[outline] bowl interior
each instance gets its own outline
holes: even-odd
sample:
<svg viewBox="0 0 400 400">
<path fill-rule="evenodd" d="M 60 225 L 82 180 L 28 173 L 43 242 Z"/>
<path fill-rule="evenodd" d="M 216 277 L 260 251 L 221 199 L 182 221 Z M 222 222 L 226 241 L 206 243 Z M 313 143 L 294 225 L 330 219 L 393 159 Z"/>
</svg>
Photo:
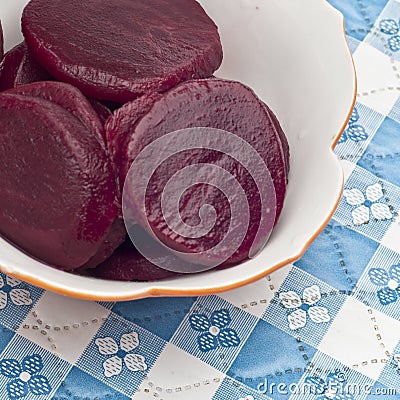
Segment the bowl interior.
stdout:
<svg viewBox="0 0 400 400">
<path fill-rule="evenodd" d="M 40 286 L 57 292 L 88 299 L 121 300 L 161 295 L 184 295 L 207 294 L 235 287 L 262 277 L 273 270 L 298 258 L 327 222 L 335 209 L 341 192 L 343 179 L 341 168 L 331 149 L 346 123 L 355 100 L 355 75 L 351 56 L 345 40 L 342 16 L 323 0 L 234 0 L 201 0 L 200 2 L 219 27 L 224 50 L 224 62 L 216 76 L 237 80 L 251 87 L 276 113 L 288 138 L 291 150 L 291 171 L 286 201 L 280 220 L 263 252 L 253 259 L 239 266 L 224 271 L 214 271 L 156 283 L 113 282 L 81 277 L 55 270 L 26 256 L 5 241 L 0 239 L 0 268 L 5 272 Z M 9 48 L 20 40 L 19 25 L 20 13 L 27 0 L 19 0 L 14 2 L 7 2 L 0 11 L 0 15 L 5 31 L 6 47 Z"/>
</svg>

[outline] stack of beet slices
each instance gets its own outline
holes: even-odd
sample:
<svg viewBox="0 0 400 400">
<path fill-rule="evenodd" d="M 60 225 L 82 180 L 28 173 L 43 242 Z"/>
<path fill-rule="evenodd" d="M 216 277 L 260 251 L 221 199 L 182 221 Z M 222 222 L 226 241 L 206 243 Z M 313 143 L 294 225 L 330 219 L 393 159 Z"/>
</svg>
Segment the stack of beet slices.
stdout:
<svg viewBox="0 0 400 400">
<path fill-rule="evenodd" d="M 262 249 L 280 215 L 284 202 L 289 170 L 289 145 L 275 115 L 249 88 L 238 82 L 214 78 L 213 74 L 222 63 L 222 49 L 217 27 L 195 0 L 86 0 L 31 0 L 23 12 L 22 29 L 25 41 L 3 55 L 3 39 L 0 26 L 0 182 L 3 191 L 0 199 L 0 235 L 31 256 L 59 269 L 80 272 L 105 279 L 149 281 L 171 278 L 180 274 L 161 268 L 166 254 L 155 252 L 152 262 L 143 257 L 127 236 L 122 209 L 124 184 L 130 179 L 129 211 L 134 221 L 132 228 L 157 238 L 164 246 L 181 255 L 182 260 L 195 256 L 197 265 L 226 267 L 239 264 Z M 152 157 L 145 159 L 134 176 L 129 175 L 130 168 L 150 145 L 169 138 L 171 132 L 186 132 L 192 128 L 210 128 L 232 134 L 255 151 L 265 168 L 256 170 L 256 174 L 268 174 L 270 184 L 265 186 L 261 195 L 257 177 L 242 163 L 223 151 L 214 149 L 205 135 L 203 145 L 180 151 L 165 160 L 153 170 L 145 190 L 144 205 L 135 184 L 152 168 Z M 186 236 L 173 229 L 164 213 L 163 192 L 172 177 L 190 165 L 199 167 L 192 172 L 194 184 L 182 192 L 177 209 L 184 226 L 198 226 L 205 205 L 212 205 L 216 224 L 200 236 Z M 228 172 L 233 185 L 240 185 L 248 206 L 248 221 L 232 223 L 232 206 L 226 193 L 207 181 L 206 164 Z M 230 231 L 234 235 L 244 228 L 246 235 L 234 250 L 217 246 Z M 219 148 L 230 148 L 230 136 L 220 139 Z M 269 223 L 261 222 L 265 205 L 268 209 Z M 166 148 L 175 146 L 181 141 L 177 136 Z"/>
</svg>

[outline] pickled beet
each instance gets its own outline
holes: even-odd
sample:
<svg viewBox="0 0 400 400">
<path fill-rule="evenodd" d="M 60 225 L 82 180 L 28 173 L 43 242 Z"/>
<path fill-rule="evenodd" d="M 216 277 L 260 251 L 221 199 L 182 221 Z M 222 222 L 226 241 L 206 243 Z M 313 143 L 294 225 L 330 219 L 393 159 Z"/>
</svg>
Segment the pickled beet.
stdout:
<svg viewBox="0 0 400 400">
<path fill-rule="evenodd" d="M 97 114 L 102 124 L 104 125 L 108 119 L 112 114 L 111 110 L 106 105 L 101 102 L 90 98 L 88 99 L 94 110 Z"/>
<path fill-rule="evenodd" d="M 99 99 L 108 100 L 124 103 L 147 93 L 164 92 L 181 82 L 194 78 L 210 77 L 222 62 L 222 48 L 217 28 L 196 0 L 88 0 L 84 2 L 76 0 L 31 0 L 25 9 L 22 18 L 22 30 L 29 48 L 37 61 L 53 76 L 59 80 L 73 84 L 88 96 Z"/>
<path fill-rule="evenodd" d="M 133 131 L 136 123 L 149 112 L 154 103 L 162 98 L 162 95 L 158 94 L 152 94 L 148 95 L 145 95 L 131 102 L 129 102 L 114 112 L 114 114 L 106 121 L 105 128 L 106 142 L 112 158 L 117 169 L 120 164 L 121 151 L 125 140 L 129 133 Z"/>
<path fill-rule="evenodd" d="M 18 86 L 40 81 L 52 80 L 52 77 L 33 59 L 29 53 L 25 42 L 22 42 L 5 54 L 4 58 L 0 65 L 0 91 L 2 91 L 13 88 Z"/>
<path fill-rule="evenodd" d="M 60 106 L 76 118 L 77 118 L 84 127 L 99 140 L 103 147 L 105 147 L 104 134 L 104 128 L 99 116 L 90 103 L 80 91 L 71 85 L 60 82 L 43 81 L 45 82 L 38 82 L 27 85 L 21 86 L 9 90 L 5 93 L 15 94 L 37 98 L 42 98 Z"/>
<path fill-rule="evenodd" d="M 177 277 L 179 274 L 165 270 L 153 264 L 141 255 L 137 249 L 133 245 L 129 238 L 124 244 L 120 246 L 108 260 L 90 272 L 91 275 L 99 278 L 120 281 L 154 281 Z"/>
<path fill-rule="evenodd" d="M 69 111 L 54 102 L 43 98 L 1 93 L 0 98 L 0 149 L 0 184 L 2 188 L 2 195 L 0 199 L 0 232 L 2 236 L 33 257 L 63 270 L 72 270 L 82 266 L 94 257 L 98 252 L 102 252 L 117 215 L 117 209 L 115 205 L 116 189 L 115 175 L 105 150 L 96 136 Z"/>
<path fill-rule="evenodd" d="M 289 157 L 287 143 L 282 143 L 285 136 L 271 110 L 247 87 L 237 82 L 215 79 L 206 79 L 186 82 L 171 90 L 155 101 L 145 116 L 138 120 L 135 106 L 130 120 L 131 105 L 124 105 L 106 125 L 106 137 L 110 136 L 109 130 L 112 126 L 112 139 L 120 145 L 114 158 L 118 163 L 121 187 L 132 163 L 144 148 L 165 135 L 182 129 L 196 127 L 209 127 L 228 131 L 244 139 L 261 157 L 271 175 L 276 194 L 276 200 L 270 202 L 277 207 L 271 211 L 276 213 L 275 223 L 282 209 L 286 190 L 288 166 L 286 161 Z M 191 164 L 206 163 L 214 164 L 230 172 L 245 190 L 248 202 L 251 206 L 249 224 L 246 237 L 235 253 L 225 263 L 237 263 L 249 257 L 249 251 L 253 245 L 260 246 L 264 242 L 261 237 L 260 243 L 254 243 L 259 226 L 261 211 L 261 201 L 260 194 L 253 178 L 245 168 L 226 154 L 206 149 L 192 149 L 180 153 L 174 158 L 170 158 L 157 168 L 148 184 L 145 203 L 146 215 L 134 192 L 132 196 L 132 212 L 142 226 L 145 220 L 158 238 L 174 250 L 196 254 L 207 251 L 219 243 L 230 228 L 229 224 L 231 219 L 229 201 L 216 188 L 205 185 L 196 185 L 187 190 L 182 196 L 179 210 L 184 222 L 193 227 L 199 223 L 199 211 L 204 204 L 212 204 L 216 210 L 218 224 L 202 238 L 191 238 L 178 234 L 169 228 L 161 208 L 161 198 L 163 190 L 171 176 Z M 203 264 L 213 263 L 218 254 L 214 254 L 210 257 L 204 258 L 200 255 L 196 262 Z M 150 159 L 143 171 L 151 166 Z M 269 236 L 271 230 L 264 232 L 265 237 Z"/>
</svg>

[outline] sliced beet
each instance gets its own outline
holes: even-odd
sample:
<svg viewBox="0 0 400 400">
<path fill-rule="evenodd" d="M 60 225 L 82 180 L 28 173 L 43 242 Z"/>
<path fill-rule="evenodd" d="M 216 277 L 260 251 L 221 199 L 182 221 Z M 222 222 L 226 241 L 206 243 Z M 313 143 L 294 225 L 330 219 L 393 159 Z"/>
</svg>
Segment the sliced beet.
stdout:
<svg viewBox="0 0 400 400">
<path fill-rule="evenodd" d="M 281 139 L 284 135 L 279 124 L 270 109 L 260 101 L 251 89 L 237 82 L 214 79 L 207 79 L 183 83 L 165 94 L 158 100 L 154 102 L 149 112 L 138 121 L 136 111 L 130 121 L 130 106 L 126 105 L 119 111 L 118 122 L 114 127 L 114 137 L 119 137 L 122 144 L 119 160 L 121 187 L 124 182 L 131 164 L 145 147 L 167 134 L 186 128 L 199 127 L 210 127 L 230 132 L 242 138 L 256 150 L 268 168 L 272 178 L 276 193 L 276 221 L 282 209 L 286 190 L 288 168 L 286 164 L 288 157 L 287 150 Z M 203 185 L 198 185 L 185 192 L 180 204 L 179 210 L 186 224 L 194 226 L 199 223 L 199 212 L 202 205 L 211 204 L 216 207 L 219 224 L 202 238 L 193 239 L 175 233 L 168 226 L 163 216 L 160 203 L 162 192 L 170 177 L 188 165 L 200 163 L 212 163 L 232 173 L 246 192 L 248 203 L 251 204 L 250 222 L 246 237 L 239 249 L 225 263 L 236 263 L 248 258 L 251 247 L 265 243 L 261 236 L 260 242 L 254 243 L 259 226 L 261 211 L 261 198 L 254 181 L 247 170 L 228 156 L 213 150 L 190 150 L 169 159 L 156 169 L 147 187 L 147 195 L 145 204 L 147 215 L 143 214 L 142 206 L 135 193 L 131 193 L 133 214 L 142 225 L 146 219 L 156 236 L 164 243 L 174 250 L 196 254 L 209 250 L 220 241 L 229 229 L 230 209 L 226 198 L 215 188 Z M 213 264 L 218 254 L 213 254 L 210 259 L 199 256 L 196 263 Z M 143 165 L 143 174 L 151 165 L 152 161 L 149 156 L 149 163 Z M 269 236 L 270 231 L 264 231 L 265 237 Z"/>
<path fill-rule="evenodd" d="M 2 91 L 35 82 L 48 80 L 52 80 L 52 77 L 32 58 L 24 41 L 5 54 L 4 58 L 0 65 L 0 91 Z"/>
<path fill-rule="evenodd" d="M 12 94 L 0 94 L 0 184 L 2 188 L 0 199 L 0 234 L 33 257 L 64 270 L 73 270 L 87 263 L 101 248 L 110 233 L 111 227 L 117 215 L 117 209 L 115 205 L 116 185 L 110 161 L 100 142 L 80 121 L 59 105 L 44 99 Z"/>
<path fill-rule="evenodd" d="M 76 0 L 31 0 L 25 9 L 22 18 L 22 28 L 25 39 L 34 57 L 54 76 L 59 80 L 73 84 L 89 97 L 125 103 L 147 93 L 163 92 L 186 80 L 211 76 L 220 65 L 222 60 L 222 48 L 217 28 L 196 0 L 108 0 L 90 0 L 83 2 Z M 61 20 L 69 23 L 59 24 Z"/>
<path fill-rule="evenodd" d="M 121 281 L 155 281 L 177 277 L 179 274 L 165 270 L 153 264 L 141 255 L 137 249 L 133 245 L 129 238 L 124 244 L 120 246 L 108 260 L 94 269 L 90 271 L 90 275 L 103 279 Z"/>
<path fill-rule="evenodd" d="M 104 129 L 100 118 L 90 103 L 80 91 L 71 85 L 65 83 L 59 82 L 43 81 L 45 82 L 38 82 L 8 90 L 6 93 L 22 95 L 47 100 L 62 107 L 80 121 L 80 123 L 86 127 L 88 132 L 94 135 L 99 140 L 103 147 L 105 146 L 104 137 Z"/>
<path fill-rule="evenodd" d="M 157 100 L 161 100 L 162 95 L 158 94 L 148 94 L 150 95 L 145 95 L 131 102 L 129 102 L 114 112 L 112 116 L 106 121 L 105 127 L 105 131 L 107 146 L 110 152 L 110 154 L 117 168 L 120 164 L 121 152 L 123 148 L 123 144 L 126 138 L 134 129 L 136 123 L 150 111 L 153 105 Z"/>
<path fill-rule="evenodd" d="M 123 220 L 120 218 L 116 218 L 110 228 L 109 232 L 95 255 L 82 267 L 85 268 L 94 268 L 108 259 L 121 244 L 125 241 L 127 234 Z"/>
<path fill-rule="evenodd" d="M 112 114 L 112 111 L 107 106 L 107 105 L 101 102 L 90 98 L 88 99 L 93 108 L 96 112 L 99 118 L 103 125 L 105 124 L 108 119 Z"/>
</svg>

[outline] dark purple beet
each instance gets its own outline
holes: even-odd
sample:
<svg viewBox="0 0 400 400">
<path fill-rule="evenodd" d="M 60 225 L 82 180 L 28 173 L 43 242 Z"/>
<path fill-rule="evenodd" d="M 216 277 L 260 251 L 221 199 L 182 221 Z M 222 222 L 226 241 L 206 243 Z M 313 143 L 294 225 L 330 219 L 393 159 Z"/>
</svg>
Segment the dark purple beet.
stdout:
<svg viewBox="0 0 400 400">
<path fill-rule="evenodd" d="M 136 123 L 149 112 L 154 103 L 162 98 L 162 95 L 158 94 L 148 94 L 150 95 L 145 95 L 133 101 L 126 104 L 114 112 L 112 116 L 106 121 L 105 127 L 105 131 L 107 146 L 117 169 L 120 164 L 121 151 L 125 140 L 129 133 L 133 131 Z"/>
<path fill-rule="evenodd" d="M 0 199 L 0 229 L 1 235 L 33 257 L 64 270 L 73 270 L 87 263 L 101 248 L 110 233 L 111 227 L 117 215 L 115 203 L 116 190 L 115 175 L 107 155 L 97 138 L 76 118 L 63 108 L 55 103 L 39 98 L 3 93 L 0 98 L 0 184 L 2 188 Z"/>
<path fill-rule="evenodd" d="M 45 81 L 43 82 L 38 82 L 8 90 L 6 93 L 15 94 L 44 99 L 60 106 L 70 113 L 92 134 L 99 140 L 103 147 L 105 147 L 104 138 L 104 130 L 103 125 L 98 115 L 84 95 L 77 89 L 71 85 L 60 82 Z"/>
<path fill-rule="evenodd" d="M 119 112 L 117 124 L 113 126 L 114 137 L 120 136 L 119 142 L 123 144 L 119 159 L 121 186 L 133 161 L 145 147 L 164 135 L 181 129 L 195 127 L 210 127 L 224 130 L 240 136 L 255 149 L 264 161 L 270 172 L 276 191 L 276 221 L 282 209 L 286 190 L 288 168 L 285 161 L 288 156 L 287 151 L 281 140 L 281 128 L 270 109 L 258 99 L 251 89 L 237 82 L 214 79 L 206 79 L 183 83 L 162 96 L 159 100 L 154 102 L 149 112 L 138 121 L 135 112 L 131 122 L 129 118 L 130 106 L 126 105 Z M 231 216 L 229 202 L 221 192 L 208 185 L 196 185 L 184 193 L 179 204 L 179 210 L 185 223 L 195 227 L 199 222 L 199 212 L 202 205 L 211 204 L 216 208 L 218 224 L 206 235 L 200 238 L 189 238 L 175 233 L 168 226 L 164 218 L 160 204 L 162 192 L 170 177 L 178 171 L 191 164 L 204 163 L 211 163 L 231 172 L 245 190 L 248 202 L 251 206 L 250 223 L 245 240 L 236 252 L 228 259 L 227 263 L 236 263 L 248 258 L 251 245 L 260 246 L 264 241 L 253 243 L 258 229 L 261 212 L 261 198 L 254 181 L 244 167 L 228 156 L 213 150 L 196 150 L 192 149 L 169 159 L 156 169 L 147 187 L 147 195 L 145 204 L 147 216 L 143 214 L 142 206 L 136 194 L 132 194 L 131 205 L 136 219 L 142 226 L 147 218 L 152 230 L 160 240 L 174 250 L 192 253 L 207 251 L 220 242 L 228 230 Z M 213 263 L 218 254 L 213 254 L 211 258 L 198 258 L 196 262 L 206 264 Z M 151 167 L 152 160 L 150 156 L 148 164 L 143 163 L 143 173 Z M 266 238 L 271 231 L 265 231 Z"/>
<path fill-rule="evenodd" d="M 94 268 L 108 259 L 121 244 L 125 241 L 127 234 L 123 220 L 120 218 L 116 218 L 110 228 L 109 233 L 106 237 L 102 244 L 95 255 L 82 267 L 84 268 Z"/>
<path fill-rule="evenodd" d="M 91 275 L 102 279 L 122 281 L 154 281 L 172 278 L 179 276 L 179 274 L 160 268 L 153 264 L 145 258 L 138 252 L 129 239 L 124 242 L 124 244 L 120 246 L 108 260 L 94 269 L 90 271 Z"/>
<path fill-rule="evenodd" d="M 22 42 L 5 54 L 4 58 L 0 65 L 0 91 L 2 91 L 31 83 L 41 81 L 52 80 L 52 77 L 33 59 L 29 53 L 25 42 Z"/>
<path fill-rule="evenodd" d="M 59 80 L 73 84 L 88 96 L 102 100 L 110 100 L 121 103 L 127 102 L 147 93 L 164 92 L 182 82 L 190 79 L 208 77 L 220 66 L 222 59 L 222 48 L 217 28 L 196 0 L 88 0 L 84 2 L 76 0 L 31 0 L 25 9 L 22 18 L 22 30 L 30 50 L 36 59 L 54 76 Z"/>
<path fill-rule="evenodd" d="M 93 108 L 96 112 L 99 118 L 103 125 L 103 127 L 108 118 L 112 115 L 112 111 L 107 106 L 107 105 L 101 102 L 90 98 L 88 99 Z"/>
</svg>

